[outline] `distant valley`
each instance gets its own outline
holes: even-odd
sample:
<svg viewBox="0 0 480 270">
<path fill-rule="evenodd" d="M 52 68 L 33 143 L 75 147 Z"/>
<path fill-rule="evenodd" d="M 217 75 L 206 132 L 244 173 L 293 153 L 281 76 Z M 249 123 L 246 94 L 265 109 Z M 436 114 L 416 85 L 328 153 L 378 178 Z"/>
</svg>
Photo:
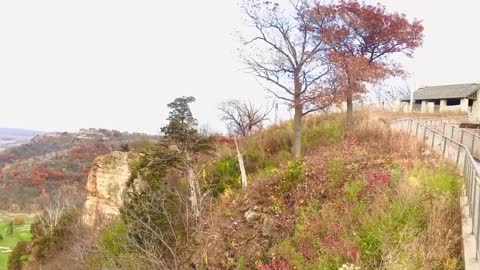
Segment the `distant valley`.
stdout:
<svg viewBox="0 0 480 270">
<path fill-rule="evenodd" d="M 28 143 L 31 139 L 38 135 L 43 134 L 43 132 L 31 130 L 24 129 L 10 128 L 0 128 L 0 151 L 2 151 L 6 149 Z"/>
</svg>

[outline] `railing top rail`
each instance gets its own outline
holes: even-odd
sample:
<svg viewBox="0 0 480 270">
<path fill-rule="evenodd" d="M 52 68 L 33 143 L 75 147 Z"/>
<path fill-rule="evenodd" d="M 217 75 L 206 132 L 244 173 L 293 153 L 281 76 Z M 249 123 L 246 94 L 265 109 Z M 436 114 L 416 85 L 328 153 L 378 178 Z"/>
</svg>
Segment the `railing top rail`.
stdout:
<svg viewBox="0 0 480 270">
<path fill-rule="evenodd" d="M 401 118 L 403 119 L 398 119 L 390 122 L 393 124 L 397 122 L 405 121 L 409 121 L 417 123 L 418 125 L 423 127 L 433 133 L 438 135 L 451 142 L 455 144 L 459 147 L 464 149 L 465 153 L 465 154 L 470 160 L 475 171 L 476 171 L 476 175 L 480 175 L 480 168 L 478 164 L 471 153 L 470 152 L 467 146 L 455 140 L 450 138 L 435 130 L 423 124 L 415 119 L 411 118 Z"/>
</svg>

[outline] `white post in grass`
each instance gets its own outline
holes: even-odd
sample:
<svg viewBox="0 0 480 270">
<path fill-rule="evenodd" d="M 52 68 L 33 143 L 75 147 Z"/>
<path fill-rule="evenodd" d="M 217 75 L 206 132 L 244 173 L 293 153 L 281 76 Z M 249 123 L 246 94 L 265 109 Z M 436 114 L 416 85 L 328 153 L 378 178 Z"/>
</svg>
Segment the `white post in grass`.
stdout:
<svg viewBox="0 0 480 270">
<path fill-rule="evenodd" d="M 242 190 L 243 189 L 247 188 L 248 185 L 246 171 L 244 166 L 243 155 L 240 153 L 236 137 L 234 137 L 235 145 L 236 145 L 237 155 L 238 160 L 241 173 L 242 186 Z"/>
</svg>

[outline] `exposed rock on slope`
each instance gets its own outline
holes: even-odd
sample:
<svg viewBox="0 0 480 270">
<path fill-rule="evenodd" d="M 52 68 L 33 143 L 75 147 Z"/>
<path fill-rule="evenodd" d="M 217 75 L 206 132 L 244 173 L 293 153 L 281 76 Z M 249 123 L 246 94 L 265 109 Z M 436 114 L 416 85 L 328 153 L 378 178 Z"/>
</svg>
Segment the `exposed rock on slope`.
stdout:
<svg viewBox="0 0 480 270">
<path fill-rule="evenodd" d="M 96 158 L 94 165 L 91 170 L 88 177 L 87 188 L 88 193 L 84 208 L 83 220 L 86 225 L 91 226 L 96 226 L 108 219 L 119 215 L 119 209 L 123 204 L 128 182 L 132 179 L 132 172 L 129 166 L 129 161 L 133 158 L 131 154 L 123 152 L 113 152 L 112 154 Z"/>
</svg>

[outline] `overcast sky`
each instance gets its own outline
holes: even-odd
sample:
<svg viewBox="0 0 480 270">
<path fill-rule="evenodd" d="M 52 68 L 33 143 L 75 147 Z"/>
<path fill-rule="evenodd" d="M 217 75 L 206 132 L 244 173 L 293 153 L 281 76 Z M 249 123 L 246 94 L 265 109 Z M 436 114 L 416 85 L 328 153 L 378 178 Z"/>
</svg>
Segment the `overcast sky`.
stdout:
<svg viewBox="0 0 480 270">
<path fill-rule="evenodd" d="M 178 96 L 191 95 L 197 97 L 193 110 L 199 122 L 217 130 L 224 129 L 216 109 L 220 102 L 229 98 L 249 98 L 259 103 L 267 103 L 267 94 L 254 79 L 242 71 L 235 50 L 239 45 L 235 32 L 242 29 L 238 0 L 131 1 L 113 0 L 84 0 L 80 1 L 58 0 L 26 0 L 22 1 L 0 1 L 0 127 L 18 127 L 45 130 L 76 130 L 83 127 L 100 127 L 124 130 L 157 133 L 167 115 L 166 104 Z M 432 0 L 386 0 L 381 2 L 391 11 L 406 13 L 409 18 L 418 18 L 424 21 L 425 39 L 423 48 L 419 49 L 412 60 L 405 60 L 404 64 L 417 86 L 480 81 L 480 40 L 478 14 L 480 4 L 478 0 L 438 1 Z"/>
</svg>

